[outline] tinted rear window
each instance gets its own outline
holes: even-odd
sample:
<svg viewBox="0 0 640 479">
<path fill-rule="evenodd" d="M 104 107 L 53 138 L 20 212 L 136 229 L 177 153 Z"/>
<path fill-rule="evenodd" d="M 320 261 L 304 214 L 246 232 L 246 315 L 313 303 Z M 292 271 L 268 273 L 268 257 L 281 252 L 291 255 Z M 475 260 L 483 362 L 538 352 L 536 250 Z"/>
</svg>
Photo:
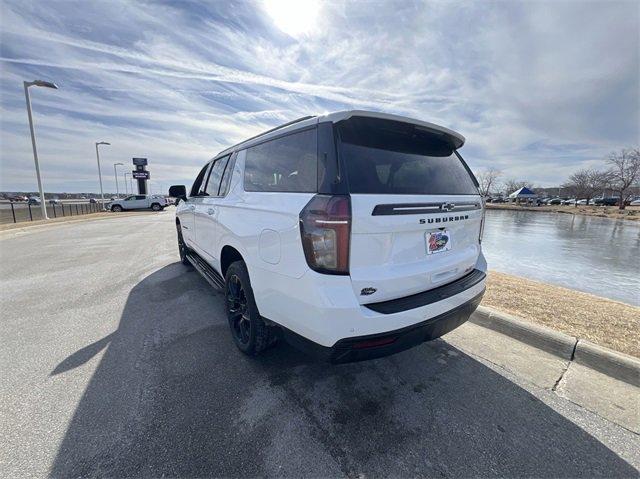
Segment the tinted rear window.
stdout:
<svg viewBox="0 0 640 479">
<path fill-rule="evenodd" d="M 247 149 L 245 164 L 244 181 L 244 191 L 311 192 L 317 192 L 317 133 L 315 128 L 302 131 L 269 141 Z"/>
<path fill-rule="evenodd" d="M 379 194 L 450 194 L 477 195 L 478 191 L 467 169 L 454 152 L 452 147 L 444 137 L 415 125 L 400 122 L 378 119 L 356 117 L 338 124 L 338 130 L 340 137 L 340 151 L 347 170 L 350 193 Z"/>
</svg>

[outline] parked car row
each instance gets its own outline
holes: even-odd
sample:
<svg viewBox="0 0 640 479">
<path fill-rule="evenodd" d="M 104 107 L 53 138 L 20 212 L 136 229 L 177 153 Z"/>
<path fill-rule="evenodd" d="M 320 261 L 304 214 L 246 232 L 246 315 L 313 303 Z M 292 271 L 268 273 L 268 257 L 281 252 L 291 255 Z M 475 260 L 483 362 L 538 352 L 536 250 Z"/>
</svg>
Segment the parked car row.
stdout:
<svg viewBox="0 0 640 479">
<path fill-rule="evenodd" d="M 17 196 L 9 197 L 8 200 L 15 203 L 20 202 L 25 202 L 31 205 L 39 205 L 42 201 L 39 196 L 27 196 L 19 195 Z M 58 205 L 63 202 L 58 198 L 50 198 L 48 201 L 49 204 L 54 205 Z M 98 200 L 94 198 L 90 198 L 88 202 L 94 204 L 98 202 Z M 86 197 L 81 197 L 77 200 L 86 200 Z"/>
<path fill-rule="evenodd" d="M 603 197 L 593 198 L 588 201 L 587 199 L 582 199 L 563 197 L 545 197 L 543 198 L 528 199 L 524 201 L 529 204 L 544 205 L 585 205 L 608 206 L 617 206 L 619 203 L 619 197 Z M 510 201 L 510 199 L 502 197 L 489 197 L 484 199 L 486 203 L 505 203 Z M 624 205 L 631 206 L 640 206 L 640 197 L 635 197 L 626 201 Z"/>
</svg>

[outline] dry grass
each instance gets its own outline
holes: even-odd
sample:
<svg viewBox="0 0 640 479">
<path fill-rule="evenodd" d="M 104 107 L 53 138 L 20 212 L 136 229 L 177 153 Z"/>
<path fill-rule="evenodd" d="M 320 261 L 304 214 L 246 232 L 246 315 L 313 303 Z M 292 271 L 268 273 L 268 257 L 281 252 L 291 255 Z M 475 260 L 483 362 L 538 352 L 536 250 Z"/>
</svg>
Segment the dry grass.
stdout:
<svg viewBox="0 0 640 479">
<path fill-rule="evenodd" d="M 618 207 L 582 206 L 559 205 L 553 206 L 522 206 L 514 204 L 487 203 L 487 209 L 497 209 L 520 210 L 542 212 L 551 212 L 567 214 L 574 214 L 615 219 L 621 219 L 633 221 L 640 221 L 640 207 L 634 206 L 635 207 L 628 206 L 623 210 L 619 210 Z"/>
<path fill-rule="evenodd" d="M 640 308 L 585 293 L 533 281 L 518 277 L 491 271 L 488 276 L 487 291 L 481 304 L 515 315 L 526 320 L 531 321 L 636 357 L 640 357 Z"/>
</svg>

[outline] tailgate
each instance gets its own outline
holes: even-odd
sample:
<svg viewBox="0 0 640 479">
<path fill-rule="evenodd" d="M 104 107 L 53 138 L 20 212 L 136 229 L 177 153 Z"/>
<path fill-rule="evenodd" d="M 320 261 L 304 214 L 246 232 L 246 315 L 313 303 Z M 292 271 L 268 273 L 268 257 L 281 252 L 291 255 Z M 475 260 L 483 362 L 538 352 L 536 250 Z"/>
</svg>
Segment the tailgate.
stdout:
<svg viewBox="0 0 640 479">
<path fill-rule="evenodd" d="M 362 304 L 370 303 L 403 297 L 437 287 L 460 278 L 473 269 L 480 253 L 479 236 L 482 218 L 482 203 L 479 196 L 463 195 L 381 195 L 351 194 L 352 220 L 350 263 L 351 282 L 356 296 Z"/>
</svg>

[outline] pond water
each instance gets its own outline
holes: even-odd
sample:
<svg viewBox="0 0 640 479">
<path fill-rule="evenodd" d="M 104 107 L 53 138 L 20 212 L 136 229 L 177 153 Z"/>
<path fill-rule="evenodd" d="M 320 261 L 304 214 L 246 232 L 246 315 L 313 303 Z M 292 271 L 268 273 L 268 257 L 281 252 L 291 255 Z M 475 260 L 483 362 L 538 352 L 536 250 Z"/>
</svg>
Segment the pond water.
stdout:
<svg viewBox="0 0 640 479">
<path fill-rule="evenodd" d="M 490 269 L 586 292 L 638 306 L 640 302 L 640 223 L 577 215 L 525 211 L 487 210 L 483 247 Z"/>
</svg>

